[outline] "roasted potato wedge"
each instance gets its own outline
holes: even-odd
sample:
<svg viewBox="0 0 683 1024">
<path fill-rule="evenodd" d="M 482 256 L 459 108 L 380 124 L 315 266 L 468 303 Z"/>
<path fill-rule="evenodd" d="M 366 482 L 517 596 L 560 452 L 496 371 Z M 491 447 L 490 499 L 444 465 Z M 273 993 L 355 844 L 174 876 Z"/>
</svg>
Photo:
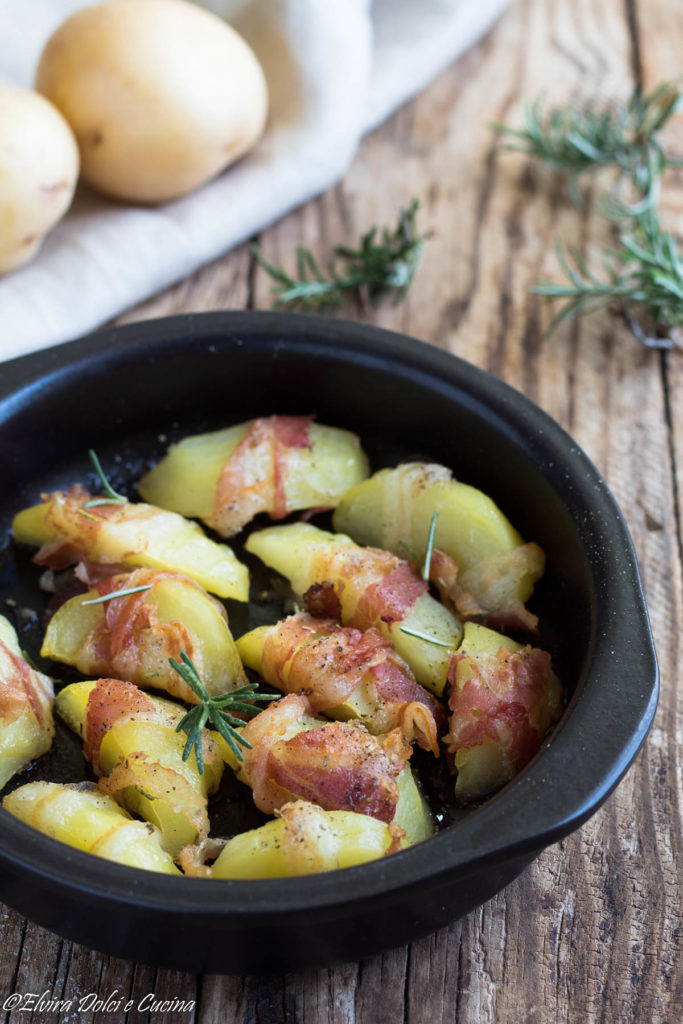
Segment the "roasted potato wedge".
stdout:
<svg viewBox="0 0 683 1024">
<path fill-rule="evenodd" d="M 124 679 L 146 689 L 161 689 L 189 703 L 197 703 L 200 699 L 169 663 L 169 658 L 178 659 L 184 649 L 195 665 L 209 694 L 218 695 L 244 685 L 247 681 L 223 606 L 194 581 L 182 574 L 140 569 L 127 574 L 120 574 L 102 581 L 91 590 L 66 601 L 50 619 L 40 655 L 74 666 L 86 676 Z"/>
<path fill-rule="evenodd" d="M 52 714 L 53 686 L 50 678 L 32 669 L 26 661 L 20 648 L 16 632 L 6 618 L 0 615 L 0 791 L 14 774 L 50 749 L 54 736 L 54 726 Z"/>
<path fill-rule="evenodd" d="M 145 694 L 132 684 L 116 680 L 100 680 L 73 684 L 60 691 L 55 702 L 57 712 L 84 741 L 84 751 L 100 778 L 100 791 L 116 796 L 129 811 L 140 815 L 160 828 L 166 848 L 175 856 L 183 846 L 204 839 L 208 833 L 207 797 L 218 788 L 223 769 L 223 760 L 218 747 L 205 730 L 203 738 L 204 773 L 200 773 L 194 750 L 186 761 L 182 758 L 187 736 L 175 730 L 184 711 L 170 702 Z"/>
<path fill-rule="evenodd" d="M 347 431 L 313 423 L 311 417 L 271 416 L 210 433 L 189 437 L 171 447 L 167 455 L 139 482 L 139 491 L 145 501 L 187 516 L 201 519 L 223 536 L 229 537 L 236 533 L 259 512 L 265 512 L 277 519 L 295 510 L 335 506 L 344 492 L 368 475 L 368 464 L 356 435 Z"/>
<path fill-rule="evenodd" d="M 181 861 L 186 873 L 214 878 L 233 879 L 276 878 L 309 874 L 349 867 L 380 858 L 402 847 L 401 830 L 364 815 L 341 811 L 326 811 L 306 801 L 297 801 L 284 806 L 276 819 L 258 828 L 238 835 L 226 842 L 211 868 L 203 867 L 201 856 L 193 849 L 182 852 Z M 209 840 L 209 850 L 214 853 L 217 848 Z"/>
<path fill-rule="evenodd" d="M 40 504 L 23 510 L 15 516 L 12 528 L 15 541 L 40 548 L 33 561 L 58 570 L 83 560 L 92 580 L 127 568 L 142 567 L 180 572 L 195 580 L 207 590 L 221 597 L 244 601 L 248 599 L 249 579 L 247 570 L 228 546 L 209 540 L 198 525 L 174 513 L 145 504 L 119 503 L 91 505 L 92 496 L 80 486 L 65 492 L 53 492 Z"/>
<path fill-rule="evenodd" d="M 180 874 L 168 852 L 164 849 L 159 831 L 151 825 L 132 820 L 113 798 L 98 792 L 94 785 L 82 784 L 73 786 L 41 781 L 30 783 L 18 788 L 4 798 L 3 806 L 8 812 L 49 836 L 76 848 L 124 865 L 175 875 Z"/>
</svg>

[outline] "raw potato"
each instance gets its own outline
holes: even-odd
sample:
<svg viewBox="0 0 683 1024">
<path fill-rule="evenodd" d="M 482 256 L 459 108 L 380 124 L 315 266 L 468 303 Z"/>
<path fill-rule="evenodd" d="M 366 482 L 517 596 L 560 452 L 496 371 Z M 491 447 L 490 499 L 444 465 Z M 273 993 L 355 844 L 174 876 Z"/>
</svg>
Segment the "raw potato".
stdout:
<svg viewBox="0 0 683 1024">
<path fill-rule="evenodd" d="M 43 97 L 29 90 L 7 85 L 0 85 L 0 275 L 18 268 L 32 259 L 39 249 L 46 234 L 64 214 L 71 203 L 79 171 L 78 149 L 71 129 L 58 110 Z"/>
<path fill-rule="evenodd" d="M 114 198 L 137 202 L 161 202 L 181 196 L 208 181 L 249 150 L 263 133 L 267 110 L 266 82 L 258 61 L 244 40 L 220 18 L 185 0 L 115 0 L 79 10 L 60 26 L 48 41 L 37 68 L 36 87 L 60 109 L 72 127 L 80 147 L 83 179 L 96 189 Z"/>
</svg>

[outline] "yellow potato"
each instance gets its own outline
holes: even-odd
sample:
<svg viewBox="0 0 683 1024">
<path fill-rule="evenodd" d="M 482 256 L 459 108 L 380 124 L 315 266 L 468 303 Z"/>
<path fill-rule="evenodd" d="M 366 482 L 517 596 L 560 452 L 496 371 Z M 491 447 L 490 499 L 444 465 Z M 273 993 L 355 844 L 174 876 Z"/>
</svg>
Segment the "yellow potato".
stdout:
<svg viewBox="0 0 683 1024">
<path fill-rule="evenodd" d="M 180 873 L 162 844 L 160 833 L 151 826 L 134 820 L 110 797 L 85 784 L 76 786 L 41 781 L 25 784 L 4 798 L 3 807 L 11 814 L 47 835 L 76 848 L 122 864 L 176 875 Z"/>
<path fill-rule="evenodd" d="M 63 215 L 71 204 L 79 169 L 78 149 L 71 129 L 58 110 L 43 97 L 30 90 L 7 85 L 0 85 L 0 274 L 16 269 L 31 260 L 40 247 L 46 234 Z"/>
<path fill-rule="evenodd" d="M 155 203 L 180 196 L 207 182 L 250 149 L 263 132 L 267 111 L 267 90 L 263 72 L 251 49 L 233 29 L 215 15 L 185 0 L 116 0 L 78 10 L 55 31 L 42 53 L 36 77 L 36 87 L 62 111 L 78 139 L 84 181 L 105 194 L 122 200 Z"/>
<path fill-rule="evenodd" d="M 284 806 L 276 819 L 256 829 L 237 835 L 224 844 L 222 851 L 211 868 L 204 868 L 202 852 L 190 847 L 181 854 L 181 864 L 187 874 L 213 878 L 237 879 L 276 878 L 306 875 L 362 864 L 383 857 L 406 844 L 391 826 L 365 815 L 347 811 L 326 811 L 306 801 L 295 801 Z"/>
</svg>

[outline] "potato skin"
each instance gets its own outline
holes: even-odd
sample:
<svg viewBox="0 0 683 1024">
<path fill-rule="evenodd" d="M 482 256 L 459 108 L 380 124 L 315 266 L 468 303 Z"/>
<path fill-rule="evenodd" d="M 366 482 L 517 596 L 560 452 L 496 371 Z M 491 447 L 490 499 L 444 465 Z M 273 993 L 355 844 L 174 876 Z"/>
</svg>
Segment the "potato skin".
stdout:
<svg viewBox="0 0 683 1024">
<path fill-rule="evenodd" d="M 62 115 L 47 99 L 30 90 L 8 85 L 0 85 L 0 274 L 19 268 L 36 254 L 46 234 L 63 215 L 71 204 L 79 169 L 78 149 L 72 131 Z"/>
<path fill-rule="evenodd" d="M 263 131 L 267 110 L 267 91 L 262 69 L 246 42 L 219 17 L 184 0 L 112 0 L 77 11 L 54 32 L 42 53 L 36 76 L 36 88 L 58 107 L 72 127 L 80 147 L 83 180 L 99 191 L 116 199 L 153 204 L 175 198 L 207 182 L 252 147 Z"/>
</svg>

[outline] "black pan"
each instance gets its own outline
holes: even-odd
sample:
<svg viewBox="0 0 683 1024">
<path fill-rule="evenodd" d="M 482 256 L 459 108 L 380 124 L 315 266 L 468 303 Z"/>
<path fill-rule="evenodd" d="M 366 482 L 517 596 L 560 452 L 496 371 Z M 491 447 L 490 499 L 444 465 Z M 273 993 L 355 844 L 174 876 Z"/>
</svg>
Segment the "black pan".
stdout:
<svg viewBox="0 0 683 1024">
<path fill-rule="evenodd" d="M 0 812 L 0 897 L 23 914 L 69 938 L 112 954 L 184 970 L 233 973 L 304 968 L 358 958 L 410 941 L 470 911 L 513 879 L 542 849 L 575 829 L 599 808 L 633 760 L 654 715 L 658 689 L 657 664 L 631 540 L 615 501 L 589 459 L 554 421 L 513 389 L 457 358 L 398 334 L 329 318 L 259 313 L 215 313 L 183 316 L 102 331 L 86 339 L 0 365 L 0 609 L 10 597 L 26 648 L 37 657 L 40 625 L 21 616 L 22 606 L 40 607 L 36 567 L 7 541 L 12 515 L 47 490 L 91 477 L 85 450 L 96 447 L 116 486 L 126 486 L 177 437 L 271 413 L 316 414 L 320 422 L 350 428 L 360 435 L 375 469 L 407 456 L 424 456 L 450 466 L 458 477 L 488 492 L 527 539 L 534 539 L 545 549 L 549 570 L 535 594 L 533 608 L 542 618 L 542 640 L 569 692 L 563 720 L 531 764 L 501 792 L 470 813 L 456 815 L 443 807 L 443 830 L 428 842 L 366 866 L 298 879 L 246 882 L 177 879 L 119 866 L 68 848 Z M 47 764 L 64 781 L 84 770 L 78 749 L 66 739 Z M 253 621 L 253 611 L 244 610 L 231 620 L 237 635 Z"/>
</svg>

